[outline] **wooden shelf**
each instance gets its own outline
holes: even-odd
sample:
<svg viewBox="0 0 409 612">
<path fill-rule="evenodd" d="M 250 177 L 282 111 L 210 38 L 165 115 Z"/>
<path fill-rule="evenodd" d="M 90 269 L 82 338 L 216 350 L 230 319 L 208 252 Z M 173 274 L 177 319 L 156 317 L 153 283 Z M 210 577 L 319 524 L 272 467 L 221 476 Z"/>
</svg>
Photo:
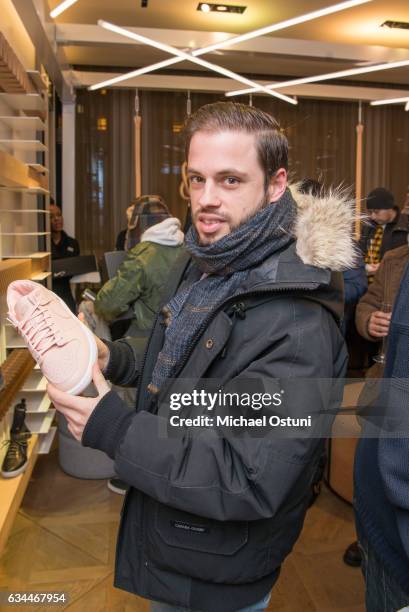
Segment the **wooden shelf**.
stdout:
<svg viewBox="0 0 409 612">
<path fill-rule="evenodd" d="M 41 259 L 50 255 L 52 254 L 49 252 L 37 252 L 39 253 L 24 254 L 26 255 L 21 254 L 15 255 L 7 255 L 3 254 L 3 258 L 8 259 L 28 259 L 32 260 Z"/>
<path fill-rule="evenodd" d="M 12 281 L 24 278 L 29 278 L 31 274 L 31 260 L 28 258 L 20 258 L 17 260 L 12 259 L 0 261 L 0 293 L 5 294 L 8 286 Z"/>
<path fill-rule="evenodd" d="M 41 95 L 37 94 L 14 94 L 0 93 L 0 102 L 4 102 L 14 109 L 19 110 L 24 112 L 29 111 L 44 111 L 45 103 L 45 99 Z"/>
<path fill-rule="evenodd" d="M 30 278 L 30 280 L 32 280 L 36 282 L 40 282 L 45 280 L 51 276 L 53 274 L 49 271 L 47 271 L 43 272 L 33 273 Z"/>
<path fill-rule="evenodd" d="M 48 149 L 41 141 L 37 140 L 10 139 L 9 139 L 0 139 L 0 147 L 8 151 L 17 150 L 21 150 L 29 152 L 31 151 L 38 152 L 46 152 Z"/>
<path fill-rule="evenodd" d="M 37 91 L 41 92 L 42 91 L 46 91 L 48 87 L 46 82 L 45 82 L 41 76 L 40 72 L 35 70 L 26 70 L 27 74 L 30 78 Z"/>
<path fill-rule="evenodd" d="M 40 435 L 40 441 L 38 450 L 38 454 L 48 454 L 49 452 L 57 431 L 57 427 L 56 426 L 52 426 L 47 434 L 44 435 Z"/>
<path fill-rule="evenodd" d="M 51 425 L 55 415 L 56 411 L 55 409 L 50 409 L 46 412 L 40 413 L 27 413 L 25 422 L 30 431 L 35 434 L 45 434 L 49 432 Z"/>
<path fill-rule="evenodd" d="M 0 123 L 10 128 L 20 132 L 25 130 L 30 131 L 45 131 L 45 125 L 43 121 L 38 117 L 14 116 L 0 116 Z"/>
<path fill-rule="evenodd" d="M 39 163 L 27 163 L 26 165 L 31 168 L 35 170 L 40 173 L 48 174 L 49 173 L 49 169 L 45 166 Z"/>
<path fill-rule="evenodd" d="M 32 471 L 38 455 L 39 439 L 37 435 L 33 434 L 28 442 L 28 463 L 24 472 L 15 478 L 0 478 L 0 497 L 1 501 L 0 508 L 0 556 L 5 547 L 13 522 L 18 511 L 23 497 L 31 476 Z"/>
<path fill-rule="evenodd" d="M 1 234 L 3 237 L 12 236 L 28 237 L 31 236 L 43 236 L 48 235 L 51 233 L 49 232 L 2 232 L 2 234 Z"/>
<path fill-rule="evenodd" d="M 2 418 L 9 408 L 15 396 L 26 378 L 32 370 L 35 362 L 26 348 L 20 350 L 16 350 L 11 353 L 2 365 L 2 371 L 5 382 L 5 386 L 0 392 L 0 418 Z"/>
<path fill-rule="evenodd" d="M 51 401 L 46 393 L 26 392 L 20 391 L 17 395 L 15 399 L 16 403 L 24 399 L 26 400 L 26 414 L 43 414 L 47 413 L 51 405 Z"/>
<path fill-rule="evenodd" d="M 22 187 L 17 186 L 13 187 L 0 187 L 0 191 L 4 191 L 22 193 L 32 195 L 48 195 L 50 194 L 49 190 L 45 189 L 41 187 Z"/>
<path fill-rule="evenodd" d="M 51 233 L 49 232 L 2 232 L 2 234 L 1 234 L 3 237 L 12 236 L 28 237 L 31 236 L 43 236 L 48 235 Z"/>
<path fill-rule="evenodd" d="M 3 213 L 13 213 L 11 214 L 19 213 L 23 213 L 42 214 L 50 214 L 50 210 L 34 209 L 1 209 L 0 207 L 0 214 Z"/>
<path fill-rule="evenodd" d="M 34 393 L 40 392 L 45 393 L 47 384 L 47 380 L 42 374 L 41 372 L 35 371 L 34 368 L 32 372 L 29 376 L 25 381 L 20 391 L 22 393 L 29 393 L 36 392 Z"/>
</svg>

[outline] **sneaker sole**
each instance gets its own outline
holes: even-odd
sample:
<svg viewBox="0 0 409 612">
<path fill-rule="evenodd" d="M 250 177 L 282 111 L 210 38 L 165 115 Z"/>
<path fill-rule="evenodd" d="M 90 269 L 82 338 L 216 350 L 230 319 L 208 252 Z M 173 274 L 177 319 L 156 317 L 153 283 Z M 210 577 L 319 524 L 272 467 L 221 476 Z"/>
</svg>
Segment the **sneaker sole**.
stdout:
<svg viewBox="0 0 409 612">
<path fill-rule="evenodd" d="M 127 492 L 127 490 L 117 487 L 116 487 L 110 483 L 109 479 L 107 482 L 107 488 L 112 492 L 116 493 L 116 494 L 125 496 Z"/>
<path fill-rule="evenodd" d="M 16 470 L 7 472 L 5 471 L 1 471 L 1 473 L 2 477 L 7 478 L 12 478 L 17 476 L 24 472 L 27 466 L 28 462 L 27 460 L 21 467 Z"/>
<path fill-rule="evenodd" d="M 73 395 L 78 395 L 89 385 L 93 378 L 92 375 L 93 366 L 97 359 L 97 348 L 93 333 L 79 320 L 77 321 L 83 326 L 85 333 L 89 346 L 91 355 L 87 369 L 81 380 L 71 389 L 67 391 L 68 394 Z"/>
</svg>

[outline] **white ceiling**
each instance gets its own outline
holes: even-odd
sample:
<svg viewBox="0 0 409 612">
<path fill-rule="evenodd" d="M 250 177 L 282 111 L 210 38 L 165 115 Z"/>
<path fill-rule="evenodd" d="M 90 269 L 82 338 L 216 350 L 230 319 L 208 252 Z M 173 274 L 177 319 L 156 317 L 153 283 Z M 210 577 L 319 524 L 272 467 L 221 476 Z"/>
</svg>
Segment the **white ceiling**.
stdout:
<svg viewBox="0 0 409 612">
<path fill-rule="evenodd" d="M 211 13 L 202 13 L 196 10 L 197 0 L 149 0 L 147 8 L 141 8 L 141 0 L 80 0 L 56 19 L 56 37 L 60 50 L 69 64 L 81 67 L 81 77 L 77 76 L 77 81 L 85 85 L 102 79 L 87 67 L 94 66 L 102 67 L 105 78 L 109 72 L 117 73 L 151 64 L 170 57 L 161 51 L 139 44 L 129 44 L 129 40 L 110 33 L 97 26 L 98 19 L 104 19 L 180 48 L 197 48 L 232 35 L 249 31 L 334 4 L 338 0 L 288 0 L 284 1 L 260 0 L 226 0 L 227 4 L 242 4 L 248 7 L 243 15 Z M 409 22 L 409 0 L 373 0 L 372 2 L 303 24 L 227 49 L 208 54 L 203 58 L 228 69 L 268 82 L 275 77 L 295 77 L 315 75 L 354 67 L 366 62 L 379 62 L 409 59 L 409 30 L 394 30 L 379 27 L 386 19 Z M 399 90 L 409 91 L 409 67 L 354 77 L 354 81 L 399 86 Z M 196 74 L 214 78 L 205 69 L 183 62 L 172 67 L 170 75 L 178 74 L 182 76 L 193 70 Z M 138 78 L 129 83 L 124 81 L 123 86 L 138 86 Z M 49 7 L 54 8 L 61 0 L 48 0 Z M 231 83 L 228 89 L 237 89 L 237 84 Z M 147 78 L 140 77 L 140 83 L 145 83 Z"/>
</svg>

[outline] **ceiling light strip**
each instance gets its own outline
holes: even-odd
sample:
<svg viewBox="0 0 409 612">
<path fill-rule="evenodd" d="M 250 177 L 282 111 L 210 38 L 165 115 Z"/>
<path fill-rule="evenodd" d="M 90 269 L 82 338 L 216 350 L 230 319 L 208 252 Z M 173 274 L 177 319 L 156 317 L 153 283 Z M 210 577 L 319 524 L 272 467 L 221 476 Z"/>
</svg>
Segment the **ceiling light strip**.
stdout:
<svg viewBox="0 0 409 612">
<path fill-rule="evenodd" d="M 58 16 L 79 0 L 65 0 L 62 2 L 51 11 L 50 12 L 50 16 L 51 18 L 55 18 Z"/>
<path fill-rule="evenodd" d="M 105 81 L 89 86 L 88 90 L 92 91 L 107 87 L 129 79 L 137 77 L 147 73 L 167 67 L 177 62 L 181 61 L 180 58 L 175 58 L 171 58 L 157 63 L 153 65 L 140 68 L 125 74 L 120 75 L 116 77 L 113 77 Z"/>
<path fill-rule="evenodd" d="M 186 60 L 199 65 L 229 78 L 235 80 L 252 87 L 259 87 L 255 82 L 248 79 L 229 70 L 208 62 L 176 48 L 133 32 L 100 19 L 97 24 L 106 29 L 142 43 L 152 46 L 165 52 L 177 56 L 183 60 Z M 278 98 L 286 102 L 296 105 L 297 101 L 287 96 L 260 86 L 260 90 L 268 94 Z"/>
<path fill-rule="evenodd" d="M 295 19 L 299 23 L 312 20 L 320 17 L 326 15 L 351 8 L 358 5 L 363 4 L 373 0 L 348 0 L 347 2 L 343 2 L 296 18 L 268 26 L 264 28 L 258 29 L 242 35 L 232 37 L 226 40 L 203 47 L 192 51 L 192 55 L 196 57 L 210 52 L 219 49 L 226 47 L 270 33 L 274 31 L 278 31 L 286 28 L 295 25 Z M 131 78 L 169 66 L 176 64 L 184 60 L 179 57 L 175 57 L 163 62 L 158 62 L 147 67 L 124 74 L 94 85 L 90 86 L 88 90 L 95 90 L 125 81 Z"/>
<path fill-rule="evenodd" d="M 325 16 L 364 4 L 374 0 L 349 0 L 296 17 L 252 31 L 248 33 L 232 37 L 224 41 L 212 44 L 200 50 L 200 54 L 223 48 L 271 33 L 297 25 Z"/>
<path fill-rule="evenodd" d="M 299 85 L 318 82 L 350 76 L 380 71 L 409 66 L 409 60 L 401 60 L 403 61 L 392 62 L 366 67 L 346 70 L 309 77 L 300 78 L 287 81 L 266 86 L 266 89 L 277 89 Z M 226 93 L 226 97 L 233 97 L 239 95 L 244 95 L 260 91 L 259 86 L 256 88 L 231 91 Z"/>
<path fill-rule="evenodd" d="M 390 104 L 405 103 L 409 103 L 409 95 L 408 97 L 379 100 L 373 101 L 369 104 L 372 106 L 378 106 Z"/>
</svg>

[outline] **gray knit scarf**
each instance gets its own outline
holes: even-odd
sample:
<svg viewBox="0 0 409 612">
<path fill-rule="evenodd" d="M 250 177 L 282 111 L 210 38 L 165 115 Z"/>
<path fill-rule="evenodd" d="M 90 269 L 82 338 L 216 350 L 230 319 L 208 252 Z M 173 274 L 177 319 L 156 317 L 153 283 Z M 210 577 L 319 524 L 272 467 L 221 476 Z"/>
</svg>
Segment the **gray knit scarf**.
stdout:
<svg viewBox="0 0 409 612">
<path fill-rule="evenodd" d="M 196 229 L 192 226 L 186 236 L 186 249 L 191 255 L 195 266 L 204 274 L 199 280 L 179 290 L 163 310 L 167 320 L 164 344 L 156 363 L 149 388 L 152 393 L 158 393 L 165 379 L 173 377 L 181 365 L 198 335 L 202 331 L 209 316 L 228 299 L 238 294 L 251 269 L 262 263 L 267 257 L 289 244 L 293 239 L 293 226 L 296 214 L 296 205 L 288 188 L 280 200 L 260 210 L 245 223 L 229 234 L 212 244 L 200 246 Z"/>
</svg>

